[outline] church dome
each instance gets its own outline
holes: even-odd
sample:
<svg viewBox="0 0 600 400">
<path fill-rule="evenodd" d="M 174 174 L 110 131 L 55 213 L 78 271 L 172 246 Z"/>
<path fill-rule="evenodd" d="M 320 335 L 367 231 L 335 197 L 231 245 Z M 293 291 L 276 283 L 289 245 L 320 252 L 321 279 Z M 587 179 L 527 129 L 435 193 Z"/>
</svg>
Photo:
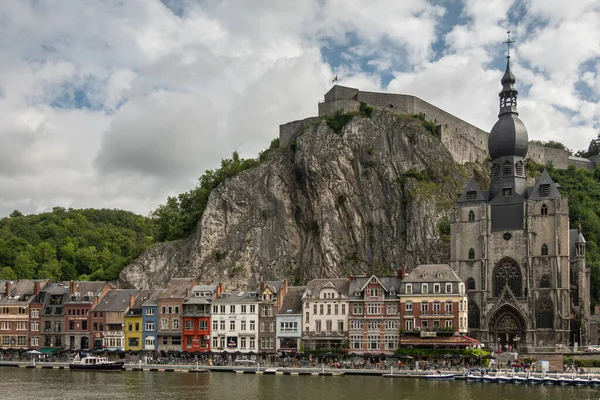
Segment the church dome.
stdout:
<svg viewBox="0 0 600 400">
<path fill-rule="evenodd" d="M 517 96 L 518 92 L 514 86 L 516 79 L 511 70 L 510 65 L 510 56 L 508 56 L 505 74 L 501 80 L 503 90 L 499 93 L 500 105 L 499 119 L 493 127 L 488 138 L 488 148 L 490 156 L 492 160 L 506 156 L 513 156 L 526 157 L 528 150 L 528 136 L 526 128 L 522 121 L 518 118 L 517 103 Z"/>
<path fill-rule="evenodd" d="M 528 134 L 525 126 L 516 114 L 503 114 L 493 127 L 488 138 L 488 148 L 491 160 L 506 156 L 519 156 L 524 158 L 527 154 L 528 150 Z"/>
</svg>

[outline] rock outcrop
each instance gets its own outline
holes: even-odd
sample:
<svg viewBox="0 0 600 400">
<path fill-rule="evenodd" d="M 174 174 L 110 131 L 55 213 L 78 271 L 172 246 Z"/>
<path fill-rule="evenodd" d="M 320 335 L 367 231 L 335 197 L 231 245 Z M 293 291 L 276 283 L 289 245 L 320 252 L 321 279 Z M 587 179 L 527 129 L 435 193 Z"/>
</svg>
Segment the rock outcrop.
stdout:
<svg viewBox="0 0 600 400">
<path fill-rule="evenodd" d="M 163 286 L 170 277 L 195 277 L 201 282 L 223 282 L 229 287 L 249 287 L 268 279 L 289 278 L 291 282 L 304 283 L 316 277 L 332 277 L 361 272 L 392 273 L 401 266 L 413 267 L 420 263 L 448 262 L 449 224 L 447 218 L 455 203 L 456 196 L 471 175 L 480 171 L 482 166 L 457 166 L 436 135 L 425 130 L 419 120 L 384 111 L 375 111 L 371 117 L 356 116 L 336 134 L 324 120 L 307 120 L 304 133 L 286 148 L 277 150 L 265 162 L 226 181 L 212 192 L 208 205 L 194 234 L 185 240 L 154 245 L 123 270 L 120 276 L 120 285 L 151 288 Z"/>
</svg>

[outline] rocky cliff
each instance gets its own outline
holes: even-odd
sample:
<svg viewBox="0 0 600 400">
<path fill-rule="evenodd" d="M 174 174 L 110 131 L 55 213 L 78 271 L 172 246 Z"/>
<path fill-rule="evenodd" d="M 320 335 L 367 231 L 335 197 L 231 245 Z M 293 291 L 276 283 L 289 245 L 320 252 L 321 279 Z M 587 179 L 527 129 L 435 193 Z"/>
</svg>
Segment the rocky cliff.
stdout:
<svg viewBox="0 0 600 400">
<path fill-rule="evenodd" d="M 463 166 L 455 164 L 437 136 L 423 128 L 421 121 L 387 111 L 375 111 L 371 117 L 356 116 L 337 133 L 323 120 L 307 120 L 303 134 L 286 148 L 278 150 L 259 166 L 229 179 L 213 191 L 195 234 L 184 240 L 154 245 L 123 270 L 120 276 L 120 285 L 151 288 L 164 286 L 170 277 L 196 277 L 200 283 L 223 282 L 230 288 L 252 286 L 266 279 L 287 278 L 296 283 L 304 283 L 316 277 L 346 276 L 352 272 L 391 273 L 404 264 L 410 268 L 420 263 L 447 262 L 449 231 L 447 220 L 459 192 L 473 173 L 480 176 L 480 166 Z"/>
</svg>

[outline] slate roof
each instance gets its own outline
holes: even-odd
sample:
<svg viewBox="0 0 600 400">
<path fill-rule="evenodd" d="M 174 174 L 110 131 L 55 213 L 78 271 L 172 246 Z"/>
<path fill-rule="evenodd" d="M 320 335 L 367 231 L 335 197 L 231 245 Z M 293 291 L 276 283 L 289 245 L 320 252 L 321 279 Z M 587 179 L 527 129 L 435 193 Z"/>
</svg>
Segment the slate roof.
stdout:
<svg viewBox="0 0 600 400">
<path fill-rule="evenodd" d="M 144 302 L 143 302 L 142 306 L 157 306 L 158 302 L 158 298 L 160 295 L 164 290 L 165 289 L 153 289 L 151 295 L 150 293 L 148 299 Z"/>
<path fill-rule="evenodd" d="M 141 310 L 143 304 L 150 299 L 150 298 L 153 294 L 162 292 L 162 290 L 158 289 L 145 289 L 141 291 L 140 292 L 135 299 L 134 305 L 130 309 L 137 310 Z"/>
<path fill-rule="evenodd" d="M 383 286 L 385 290 L 385 298 L 387 299 L 398 298 L 398 295 L 400 287 L 401 279 L 395 276 L 376 276 Z M 374 275 L 371 275 L 367 277 L 355 277 L 350 281 L 349 286 L 349 297 L 352 301 L 352 299 L 363 299 L 364 297 L 362 293 L 363 289 L 367 283 L 371 280 Z M 393 296 L 389 293 L 394 290 L 395 294 Z M 361 294 L 357 296 L 354 294 L 359 291 Z"/>
<path fill-rule="evenodd" d="M 93 311 L 98 311 L 105 312 L 110 311 L 123 312 L 127 310 L 130 306 L 130 295 L 138 296 L 139 291 L 136 289 L 128 289 L 124 290 L 120 289 L 115 289 L 108 292 L 93 309 Z"/>
<path fill-rule="evenodd" d="M 487 199 L 487 191 L 485 194 L 480 190 L 479 186 L 473 176 L 463 191 L 459 195 L 458 203 L 470 203 L 485 202 Z M 468 200 L 468 192 L 475 192 L 475 198 Z"/>
<path fill-rule="evenodd" d="M 189 294 L 186 298 L 184 304 L 211 304 L 218 289 L 218 285 L 196 285 L 190 290 Z M 199 292 L 208 292 L 212 293 L 210 297 L 196 297 L 195 294 Z"/>
<path fill-rule="evenodd" d="M 321 291 L 325 286 L 330 284 L 344 297 L 348 298 L 349 288 L 349 280 L 346 278 L 334 278 L 330 279 L 315 279 L 309 282 L 306 287 L 303 297 L 311 296 Z"/>
<path fill-rule="evenodd" d="M 213 304 L 226 304 L 245 303 L 258 302 L 258 292 L 252 291 L 232 291 L 224 293 L 213 301 Z"/>
<path fill-rule="evenodd" d="M 2 291 L 2 297 L 0 297 L 0 304 L 22 304 L 31 302 L 34 298 L 34 288 L 36 280 L 18 280 L 16 281 L 4 281 L 0 283 L 0 288 Z M 8 296 L 3 296 L 6 288 L 6 282 L 11 282 L 10 292 Z M 42 288 L 50 281 L 45 279 L 43 280 L 37 280 L 40 284 Z"/>
<path fill-rule="evenodd" d="M 543 173 L 529 193 L 529 200 L 538 200 L 562 198 L 559 188 L 560 186 L 555 183 L 549 175 L 546 169 L 544 169 Z M 549 185 L 549 195 L 544 197 L 541 196 L 540 190 L 540 186 L 545 184 Z"/>
<path fill-rule="evenodd" d="M 462 282 L 461 280 L 448 264 L 424 264 L 418 266 L 405 276 L 402 282 L 405 283 L 421 283 L 438 282 Z"/>
<path fill-rule="evenodd" d="M 266 280 L 265 285 L 269 287 L 269 288 L 273 293 L 277 295 L 279 294 L 279 290 L 285 285 L 285 281 L 283 280 L 278 280 L 276 281 L 267 281 Z"/>
<path fill-rule="evenodd" d="M 68 301 L 67 299 L 66 304 L 72 303 L 89 302 L 93 302 L 100 293 L 106 283 L 105 281 L 76 281 L 75 283 L 76 287 L 75 291 L 78 295 L 75 297 L 72 295 L 70 295 Z M 90 292 L 94 295 L 88 300 L 84 300 L 85 296 Z"/>
<path fill-rule="evenodd" d="M 283 300 L 282 305 L 277 312 L 278 315 L 287 315 L 302 314 L 302 295 L 307 287 L 303 286 L 300 287 L 290 286 L 286 295 Z"/>
<path fill-rule="evenodd" d="M 186 296 L 188 290 L 193 287 L 196 283 L 195 279 L 191 278 L 171 278 L 163 292 L 159 295 L 158 300 L 173 299 L 184 299 Z"/>
</svg>

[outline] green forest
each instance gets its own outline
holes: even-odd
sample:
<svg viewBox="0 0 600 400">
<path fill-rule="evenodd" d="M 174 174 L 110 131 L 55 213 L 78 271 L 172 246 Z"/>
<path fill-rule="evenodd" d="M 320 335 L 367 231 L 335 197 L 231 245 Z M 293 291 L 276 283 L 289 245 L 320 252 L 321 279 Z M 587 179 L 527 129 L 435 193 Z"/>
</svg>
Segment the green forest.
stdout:
<svg viewBox="0 0 600 400">
<path fill-rule="evenodd" d="M 122 269 L 146 248 L 156 240 L 156 224 L 150 219 L 126 211 L 103 209 L 83 209 L 79 210 L 56 207 L 50 212 L 25 216 L 18 211 L 14 211 L 9 218 L 0 219 L 0 279 L 18 279 L 49 278 L 55 281 L 76 279 L 83 280 L 115 280 Z"/>
</svg>

